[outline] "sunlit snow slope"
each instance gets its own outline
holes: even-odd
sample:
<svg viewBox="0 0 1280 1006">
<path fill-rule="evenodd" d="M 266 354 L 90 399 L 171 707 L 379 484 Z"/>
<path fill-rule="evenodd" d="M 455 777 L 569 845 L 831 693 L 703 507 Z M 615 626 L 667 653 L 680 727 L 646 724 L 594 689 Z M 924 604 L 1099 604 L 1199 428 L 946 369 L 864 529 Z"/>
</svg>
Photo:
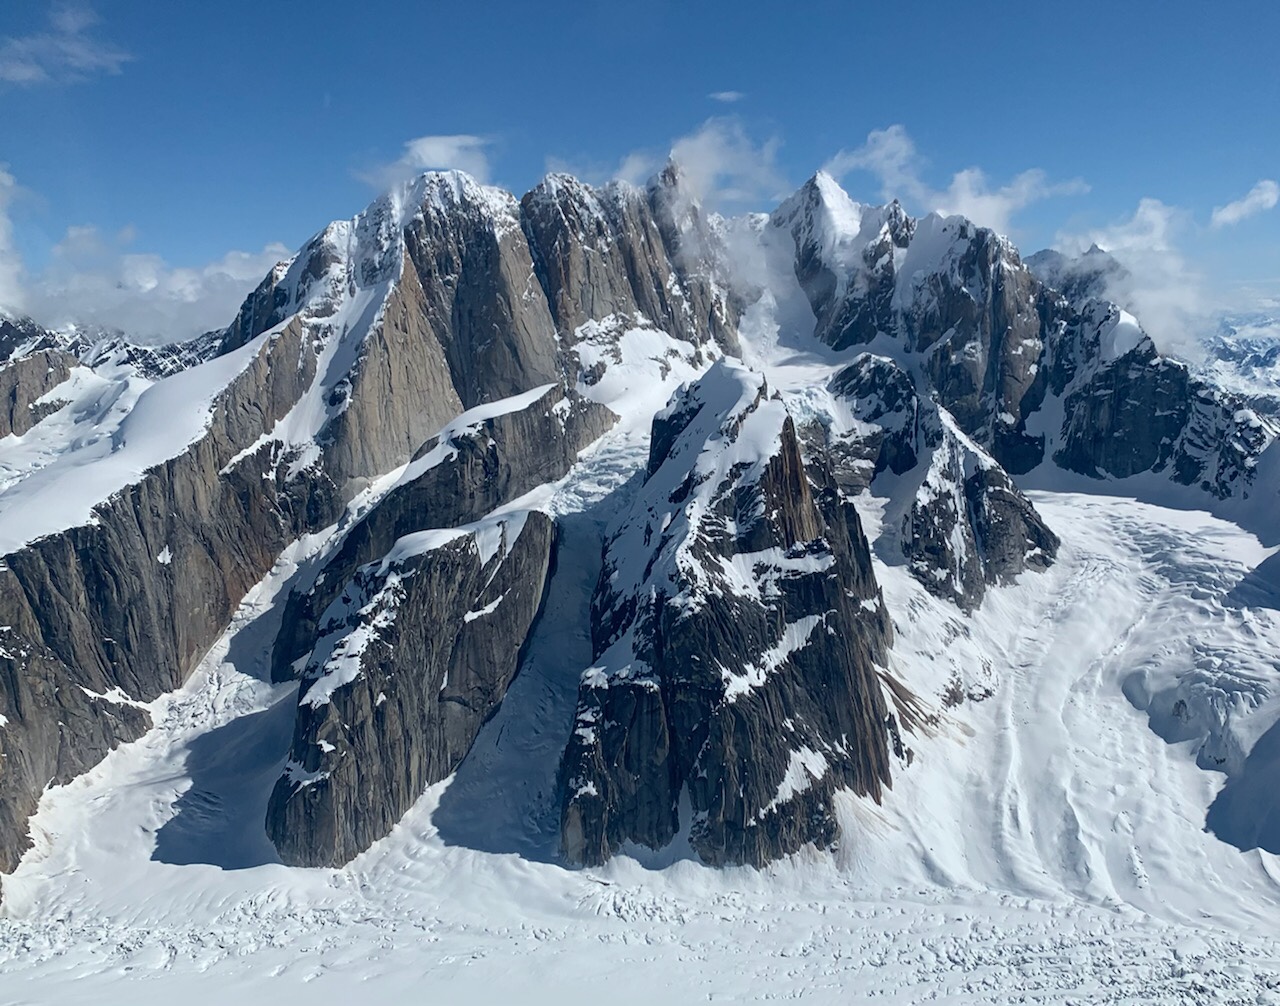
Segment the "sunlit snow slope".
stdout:
<svg viewBox="0 0 1280 1006">
<path fill-rule="evenodd" d="M 455 775 L 430 789 L 392 833 L 343 869 L 284 868 L 261 825 L 290 743 L 298 684 L 270 684 L 270 652 L 288 589 L 334 548 L 329 531 L 303 537 L 244 599 L 231 625 L 183 687 L 148 704 L 155 727 L 70 784 L 48 790 L 31 825 L 35 846 L 4 884 L 0 932 L 0 1004 L 276 1001 L 320 1006 L 369 996 L 389 1002 L 546 1002 L 605 995 L 612 1004 L 803 998 L 814 1002 L 1280 1002 L 1280 860 L 1280 826 L 1268 827 L 1280 755 L 1270 756 L 1280 711 L 1280 596 L 1256 570 L 1274 552 L 1254 532 L 1190 506 L 1185 491 L 1160 500 L 1151 480 L 1093 482 L 1045 467 L 1034 473 L 1033 504 L 1063 543 L 1052 567 L 991 588 L 973 614 L 929 593 L 910 572 L 897 538 L 902 505 L 880 481 L 856 498 L 895 633 L 889 668 L 915 697 L 918 724 L 883 802 L 842 795 L 843 839 L 832 853 L 807 850 L 764 869 L 704 867 L 680 840 L 661 852 L 631 847 L 601 868 L 570 869 L 561 861 L 557 767 L 572 726 L 581 673 L 592 662 L 589 607 L 606 527 L 628 506 L 648 456 L 649 420 L 683 382 L 697 378 L 714 356 L 648 326 L 611 317 L 579 329 L 581 367 L 603 369 L 577 389 L 622 417 L 563 479 L 508 504 L 502 512 L 542 509 L 559 522 L 558 565 L 518 677 Z M 797 421 L 816 420 L 838 431 L 856 423 L 826 385 L 848 356 L 811 339 L 815 317 L 768 231 L 754 265 L 767 283 L 740 320 L 741 359 L 762 373 Z M 350 502 L 344 523 L 367 511 L 404 471 L 374 481 Z M 826 225 L 857 229 L 880 219 L 843 203 Z M 852 254 L 839 233 L 819 235 L 838 258 Z"/>
</svg>

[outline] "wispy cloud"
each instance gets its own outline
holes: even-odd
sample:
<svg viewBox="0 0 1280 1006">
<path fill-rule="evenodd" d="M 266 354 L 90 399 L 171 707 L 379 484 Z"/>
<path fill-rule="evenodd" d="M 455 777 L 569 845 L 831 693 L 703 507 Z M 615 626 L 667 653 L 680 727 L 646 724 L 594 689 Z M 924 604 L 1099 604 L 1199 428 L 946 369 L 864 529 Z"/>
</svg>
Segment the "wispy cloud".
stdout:
<svg viewBox="0 0 1280 1006">
<path fill-rule="evenodd" d="M 9 211 L 18 189 L 15 178 L 7 169 L 7 165 L 0 163 L 0 309 L 15 313 L 23 309 L 22 284 L 22 262 L 14 247 L 12 222 Z"/>
<path fill-rule="evenodd" d="M 290 256 L 287 247 L 275 242 L 256 252 L 230 251 L 216 260 L 197 267 L 174 267 L 158 255 L 130 250 L 135 239 L 132 227 L 110 236 L 90 226 L 69 228 L 43 271 L 29 278 L 23 296 L 25 312 L 48 326 L 80 323 L 120 329 L 136 339 L 164 341 L 186 338 L 229 324 L 243 299 L 275 263 Z"/>
<path fill-rule="evenodd" d="M 1218 228 L 1235 225 L 1246 219 L 1274 208 L 1280 200 L 1280 187 L 1275 180 L 1262 179 L 1244 197 L 1213 210 L 1211 218 L 1211 226 Z"/>
<path fill-rule="evenodd" d="M 1198 336 L 1215 307 L 1205 285 L 1204 277 L 1189 263 L 1180 246 L 1185 235 L 1193 228 L 1190 212 L 1150 197 L 1141 199 L 1133 213 L 1106 226 L 1079 233 L 1059 233 L 1054 244 L 1067 254 L 1080 254 L 1095 244 L 1115 257 L 1128 273 L 1113 278 L 1105 294 L 1133 312 L 1162 350 L 1192 355 L 1198 351 Z"/>
<path fill-rule="evenodd" d="M 123 49 L 95 35 L 93 30 L 101 20 L 88 4 L 58 3 L 50 9 L 47 29 L 24 36 L 7 36 L 0 39 L 0 81 L 15 85 L 28 86 L 50 83 L 72 83 L 100 74 L 118 74 L 133 57 Z"/>
<path fill-rule="evenodd" d="M 288 248 L 275 242 L 256 252 L 232 251 L 211 262 L 195 267 L 175 267 L 158 255 L 132 250 L 137 234 L 131 226 L 109 235 L 92 226 L 70 227 L 54 248 L 48 264 L 37 272 L 27 269 L 14 244 L 11 207 L 23 190 L 12 174 L 0 163 L 0 307 L 12 314 L 26 314 L 50 328 L 75 323 L 121 329 L 134 338 L 150 341 L 169 341 L 189 337 L 229 324 L 242 301 L 275 263 L 289 256 Z"/>
<path fill-rule="evenodd" d="M 856 170 L 869 172 L 879 180 L 883 199 L 899 198 L 919 209 L 966 216 L 981 225 L 1007 233 L 1016 213 L 1034 203 L 1047 198 L 1085 193 L 1090 189 L 1081 178 L 1052 183 L 1041 169 L 1031 169 L 1021 173 L 1005 184 L 994 188 L 981 168 L 971 167 L 955 173 L 945 190 L 934 189 L 922 179 L 924 162 L 904 125 L 897 124 L 869 134 L 865 143 L 854 150 L 842 150 L 829 160 L 823 169 L 839 179 Z"/>
<path fill-rule="evenodd" d="M 488 152 L 492 145 L 492 139 L 470 134 L 428 135 L 407 141 L 400 157 L 392 162 L 358 172 L 357 176 L 380 191 L 389 189 L 425 171 L 457 169 L 466 172 L 482 183 L 488 182 L 490 177 L 490 162 Z"/>
<path fill-rule="evenodd" d="M 685 187 L 690 194 L 712 208 L 730 209 L 739 208 L 757 209 L 782 199 L 792 188 L 776 162 L 781 140 L 775 136 L 757 143 L 735 117 L 716 117 L 706 121 L 696 130 L 676 140 L 672 146 L 669 158 L 679 166 Z"/>
<path fill-rule="evenodd" d="M 793 189 L 776 162 L 781 140 L 774 136 L 757 143 L 735 115 L 711 117 L 691 132 L 676 138 L 668 148 L 644 148 L 631 151 L 614 164 L 571 161 L 556 157 L 546 158 L 546 170 L 567 173 L 593 184 L 618 180 L 641 185 L 661 171 L 668 161 L 676 162 L 680 170 L 684 192 L 711 209 L 730 211 L 767 209 L 787 195 Z"/>
<path fill-rule="evenodd" d="M 712 100 L 723 103 L 730 104 L 738 102 L 742 100 L 746 97 L 746 93 L 736 90 L 724 90 L 712 92 L 707 96 Z"/>
</svg>

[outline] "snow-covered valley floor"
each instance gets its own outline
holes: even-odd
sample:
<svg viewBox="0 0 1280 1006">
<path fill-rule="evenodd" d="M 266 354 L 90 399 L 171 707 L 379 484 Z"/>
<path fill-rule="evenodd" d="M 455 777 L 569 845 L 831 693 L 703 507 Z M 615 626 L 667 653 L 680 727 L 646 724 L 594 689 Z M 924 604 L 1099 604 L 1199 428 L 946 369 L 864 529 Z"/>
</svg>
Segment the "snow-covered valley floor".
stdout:
<svg viewBox="0 0 1280 1006">
<path fill-rule="evenodd" d="M 834 853 L 805 854 L 766 870 L 711 870 L 673 852 L 622 856 L 603 869 L 568 870 L 555 860 L 554 764 L 570 726 L 578 674 L 590 657 L 585 617 L 610 490 L 627 476 L 630 454 L 584 466 L 551 501 L 564 523 L 559 571 L 521 676 L 454 779 L 433 788 L 391 835 L 344 870 L 291 870 L 276 863 L 259 822 L 290 737 L 293 687 L 264 684 L 279 593 L 309 546 L 300 544 L 246 600 L 232 628 L 185 687 L 152 705 L 156 728 L 77 781 L 47 793 L 33 827 L 37 846 L 5 885 L 0 927 L 0 1004 L 272 1002 L 563 1002 L 575 993 L 618 1003 L 756 1001 L 1280 1003 L 1280 862 L 1263 851 L 1242 852 L 1205 829 L 1227 777 L 1195 763 L 1213 756 L 1246 780 L 1248 752 L 1280 716 L 1280 613 L 1264 604 L 1241 607 L 1235 585 L 1270 553 L 1254 537 L 1217 518 L 1107 497 L 1035 493 L 1035 504 L 1064 542 L 1055 568 L 992 591 L 973 619 L 926 595 L 885 548 L 877 569 L 897 631 L 893 668 L 937 713 L 929 735 L 908 738 L 915 755 L 882 806 L 849 798 L 844 845 Z M 1239 805 L 1219 830 L 1248 831 Z M 1204 730 L 1217 711 L 1226 715 L 1203 754 Z M 867 501 L 867 533 L 877 531 L 875 501 Z M 972 696 L 955 707 L 940 701 L 946 692 Z"/>
</svg>

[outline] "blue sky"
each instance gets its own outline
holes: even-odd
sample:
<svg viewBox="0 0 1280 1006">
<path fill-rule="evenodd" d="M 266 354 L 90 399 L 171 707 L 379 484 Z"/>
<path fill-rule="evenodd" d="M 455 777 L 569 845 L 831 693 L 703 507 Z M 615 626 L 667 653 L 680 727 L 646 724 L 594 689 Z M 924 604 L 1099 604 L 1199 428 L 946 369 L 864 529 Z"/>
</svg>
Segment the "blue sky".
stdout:
<svg viewBox="0 0 1280 1006">
<path fill-rule="evenodd" d="M 675 146 L 701 170 L 708 198 L 727 210 L 766 209 L 820 166 L 829 166 L 857 200 L 900 196 L 912 211 L 959 210 L 1010 233 L 1023 249 L 1109 243 L 1193 310 L 1280 296 L 1280 63 L 1280 5 L 1269 3 L 968 3 L 947 11 L 933 3 L 397 3 L 175 3 L 99 0 L 94 4 L 7 0 L 0 20 L 0 297 L 39 313 L 75 310 L 134 327 L 213 325 L 274 258 L 334 218 L 356 213 L 394 174 L 425 166 L 462 166 L 521 193 L 553 166 L 597 179 L 643 173 Z"/>
</svg>

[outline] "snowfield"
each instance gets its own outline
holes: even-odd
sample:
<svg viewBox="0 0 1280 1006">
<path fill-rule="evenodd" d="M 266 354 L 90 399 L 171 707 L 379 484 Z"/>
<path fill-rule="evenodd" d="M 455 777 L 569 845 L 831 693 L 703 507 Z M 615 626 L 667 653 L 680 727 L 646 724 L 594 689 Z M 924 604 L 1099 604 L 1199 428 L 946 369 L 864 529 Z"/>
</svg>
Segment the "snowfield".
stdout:
<svg viewBox="0 0 1280 1006">
<path fill-rule="evenodd" d="M 295 685 L 269 686 L 266 653 L 280 611 L 271 603 L 320 538 L 298 544 L 246 600 L 230 630 L 183 689 L 152 704 L 156 728 L 68 786 L 48 791 L 33 826 L 38 846 L 6 884 L 0 943 L 0 1003 L 223 1003 L 230 999 L 337 1004 L 371 991 L 386 1002 L 560 1002 L 573 993 L 605 992 L 612 1002 L 831 1001 L 1280 1003 L 1280 942 L 1272 938 L 1280 894 L 1280 865 L 1268 852 L 1241 852 L 1204 830 L 1225 776 L 1196 766 L 1204 735 L 1167 744 L 1127 695 L 1160 693 L 1214 660 L 1259 674 L 1258 692 L 1274 695 L 1280 619 L 1269 607 L 1233 607 L 1232 588 L 1269 553 L 1252 536 L 1217 518 L 1108 497 L 1037 493 L 1034 501 L 1065 543 L 1054 569 L 993 591 L 972 621 L 924 592 L 900 564 L 876 563 L 897 631 L 893 668 L 923 696 L 966 693 L 979 701 L 938 702 L 932 735 L 911 737 L 914 757 L 883 806 L 848 797 L 845 843 L 834 854 L 803 854 L 765 870 L 704 868 L 685 852 L 633 850 L 602 869 L 568 870 L 556 861 L 555 767 L 572 721 L 578 675 L 590 658 L 587 612 L 611 490 L 626 480 L 644 444 L 626 433 L 597 445 L 546 502 L 564 523 L 561 567 L 520 678 L 456 776 L 429 791 L 391 835 L 342 871 L 282 868 L 260 826 L 268 794 L 286 756 Z M 1227 730 L 1256 735 L 1277 714 L 1268 698 Z M 867 499 L 863 517 L 874 539 L 880 501 Z"/>
</svg>

